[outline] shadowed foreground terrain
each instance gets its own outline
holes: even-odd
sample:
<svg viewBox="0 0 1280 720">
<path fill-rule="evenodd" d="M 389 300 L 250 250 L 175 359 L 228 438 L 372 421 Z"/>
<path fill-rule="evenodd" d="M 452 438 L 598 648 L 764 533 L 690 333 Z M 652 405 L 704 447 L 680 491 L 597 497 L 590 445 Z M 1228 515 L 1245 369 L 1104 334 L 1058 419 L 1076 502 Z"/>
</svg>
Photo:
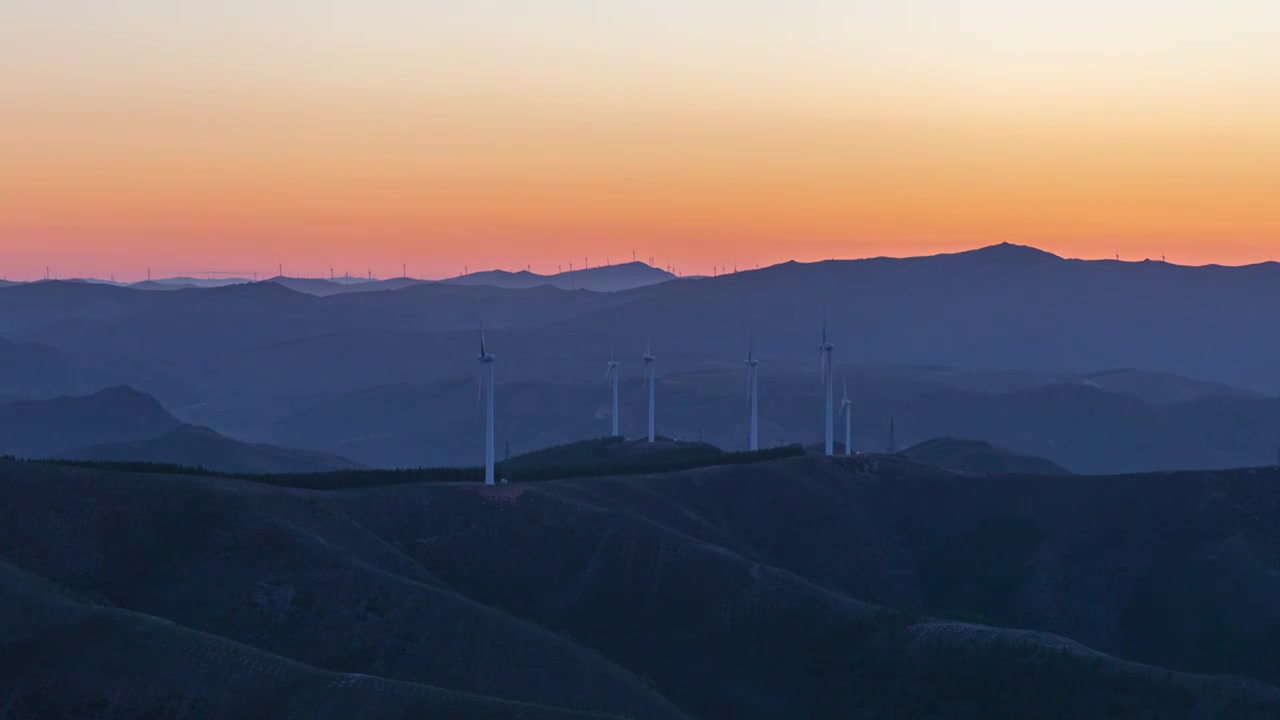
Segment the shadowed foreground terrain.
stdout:
<svg viewBox="0 0 1280 720">
<path fill-rule="evenodd" d="M 653 475 L 565 480 L 487 488 L 476 484 L 434 483 L 323 491 L 276 487 L 247 480 L 119 472 L 0 460 L 0 703 L 12 716 L 317 717 L 574 717 L 573 711 L 642 718 L 1280 717 L 1280 662 L 1272 650 L 1279 641 L 1280 476 L 1269 470 L 1101 478 L 961 475 L 892 458 L 865 456 L 852 459 L 798 458 Z"/>
</svg>

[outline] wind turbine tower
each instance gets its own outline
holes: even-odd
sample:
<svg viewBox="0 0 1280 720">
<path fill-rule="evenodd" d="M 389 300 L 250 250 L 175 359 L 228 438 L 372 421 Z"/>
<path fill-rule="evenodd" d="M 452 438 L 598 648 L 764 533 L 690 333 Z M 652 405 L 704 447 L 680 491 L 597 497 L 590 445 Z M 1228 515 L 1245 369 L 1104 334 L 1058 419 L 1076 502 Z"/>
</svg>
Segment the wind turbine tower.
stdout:
<svg viewBox="0 0 1280 720">
<path fill-rule="evenodd" d="M 755 451 L 759 450 L 758 439 L 758 371 L 759 361 L 753 357 L 753 342 L 749 341 L 748 355 L 744 363 L 747 368 L 750 418 L 749 433 L 749 451 Z"/>
<path fill-rule="evenodd" d="M 825 317 L 824 320 L 822 334 L 822 341 L 819 346 L 820 356 L 820 366 L 821 380 L 825 387 L 825 455 L 830 456 L 834 455 L 833 448 L 833 391 L 832 358 L 833 345 L 828 341 Z"/>
<path fill-rule="evenodd" d="M 652 444 L 655 440 L 655 395 L 656 377 L 654 364 L 657 360 L 651 353 L 651 348 L 647 342 L 646 351 L 642 357 L 644 364 L 648 395 L 648 442 Z"/>
<path fill-rule="evenodd" d="M 480 378 L 481 384 L 479 389 L 484 390 L 485 375 L 487 374 L 486 411 L 485 450 L 485 485 L 494 485 L 494 391 L 495 367 L 496 356 L 486 351 L 483 328 L 481 326 L 480 341 L 480 351 L 476 358 L 480 364 L 481 374 Z"/>
<path fill-rule="evenodd" d="M 845 448 L 847 457 L 853 455 L 852 446 L 852 428 L 851 413 L 852 403 L 848 396 L 847 380 L 843 382 L 843 397 L 840 410 L 844 414 L 845 432 Z"/>
<path fill-rule="evenodd" d="M 612 395 L 612 406 L 611 410 L 612 428 L 612 436 L 616 438 L 619 434 L 618 403 L 618 387 L 619 363 L 613 359 L 612 354 L 609 362 L 606 377 L 609 381 L 611 385 Z"/>
<path fill-rule="evenodd" d="M 896 418 L 891 417 L 889 431 L 887 453 L 891 455 L 897 454 L 898 450 L 898 445 L 896 435 Z"/>
</svg>

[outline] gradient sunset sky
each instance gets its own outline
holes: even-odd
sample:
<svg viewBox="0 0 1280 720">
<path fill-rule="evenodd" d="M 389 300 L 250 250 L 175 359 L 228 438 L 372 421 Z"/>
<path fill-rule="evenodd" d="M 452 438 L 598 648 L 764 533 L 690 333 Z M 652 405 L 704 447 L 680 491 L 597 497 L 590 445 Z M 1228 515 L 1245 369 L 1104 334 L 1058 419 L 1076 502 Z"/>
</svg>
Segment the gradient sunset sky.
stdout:
<svg viewBox="0 0 1280 720">
<path fill-rule="evenodd" d="M 438 277 L 493 266 L 552 272 L 561 264 L 654 257 L 689 274 L 796 259 L 926 254 L 1006 241 L 1032 244 L 1068 256 L 1237 264 L 1280 258 L 1280 4 L 1271 0 L 965 0 L 799 0 L 765 3 L 746 0 L 504 0 L 232 0 L 204 3 L 151 0 L 6 0 L 0 4 L 0 271 L 12 280 L 54 274 L 128 278 L 212 269 L 312 275 L 347 272 Z"/>
</svg>

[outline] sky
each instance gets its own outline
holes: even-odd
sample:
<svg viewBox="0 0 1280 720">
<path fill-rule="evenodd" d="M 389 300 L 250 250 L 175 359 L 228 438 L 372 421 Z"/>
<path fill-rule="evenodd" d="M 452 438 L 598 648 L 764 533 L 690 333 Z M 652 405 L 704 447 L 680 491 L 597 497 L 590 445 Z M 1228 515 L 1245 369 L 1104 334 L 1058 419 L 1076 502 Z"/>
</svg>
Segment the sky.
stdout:
<svg viewBox="0 0 1280 720">
<path fill-rule="evenodd" d="M 89 276 L 125 278 L 218 271 L 325 275 L 327 271 L 439 277 L 490 266 L 546 272 L 639 257 L 691 274 L 784 261 L 947 252 L 1007 241 L 1030 244 L 1070 257 L 1159 258 L 1186 264 L 1239 264 L 1280 258 L 1280 3 L 1270 0 L 965 0 L 646 0 L 467 0 L 226 0 L 208 4 L 150 0 L 6 0 L 0 4 L 0 273 L 9 278 Z"/>
</svg>

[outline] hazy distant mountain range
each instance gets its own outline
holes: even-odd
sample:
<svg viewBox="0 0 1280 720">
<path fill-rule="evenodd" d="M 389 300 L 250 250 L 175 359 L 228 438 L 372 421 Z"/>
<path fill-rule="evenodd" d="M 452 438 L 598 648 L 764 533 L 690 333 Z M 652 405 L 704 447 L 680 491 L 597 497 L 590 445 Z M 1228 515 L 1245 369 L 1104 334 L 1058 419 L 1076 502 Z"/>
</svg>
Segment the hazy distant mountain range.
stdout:
<svg viewBox="0 0 1280 720">
<path fill-rule="evenodd" d="M 607 265 L 543 275 L 524 270 L 517 271 L 495 270 L 481 271 L 441 280 L 426 280 L 407 276 L 383 279 L 335 274 L 332 278 L 307 278 L 286 276 L 264 277 L 262 281 L 276 283 L 300 292 L 321 297 L 345 293 L 396 290 L 415 285 L 437 282 L 446 284 L 524 289 L 546 285 L 568 290 L 579 289 L 603 292 L 627 290 L 663 282 L 676 278 L 674 274 L 639 261 L 613 265 Z M 181 276 L 127 283 L 89 278 L 60 281 L 93 284 L 103 284 L 145 290 L 168 290 L 194 288 L 214 288 L 248 284 L 259 280 L 242 277 L 219 277 L 201 278 Z M 11 281 L 0 281 L 0 287 L 19 284 Z"/>
<path fill-rule="evenodd" d="M 609 265 L 563 272 L 547 276 L 525 271 L 511 272 L 499 270 L 474 273 L 442 281 L 446 283 L 465 285 L 484 285 L 516 289 L 530 288 L 545 285 L 571 290 L 578 289 L 605 292 L 628 290 L 662 283 L 677 277 L 671 273 L 639 261 L 613 265 Z"/>
<path fill-rule="evenodd" d="M 127 385 L 155 398 L 181 421 L 239 438 L 343 455 L 368 465 L 478 462 L 474 360 L 481 322 L 498 357 L 498 437 L 520 452 L 602 434 L 608 425 L 603 368 L 611 354 L 623 363 L 623 430 L 640 430 L 639 359 L 647 342 L 658 357 L 660 431 L 736 450 L 745 438 L 745 392 L 741 363 L 750 337 L 761 362 L 761 424 L 766 444 L 815 441 L 821 435 L 816 346 L 825 313 L 839 379 L 848 378 L 855 409 L 855 448 L 882 450 L 889 417 L 898 417 L 903 445 L 944 436 L 991 442 L 1083 472 L 1227 466 L 1270 462 L 1280 439 L 1273 396 L 1280 392 L 1280 336 L 1269 329 L 1280 300 L 1280 264 L 1232 268 L 1067 260 L 1029 248 L 1004 245 L 966 253 L 923 258 L 789 263 L 755 271 L 671 282 L 663 272 L 638 263 L 579 270 L 550 282 L 522 273 L 476 273 L 442 282 L 399 280 L 312 284 L 383 291 L 298 292 L 279 280 L 153 292 L 98 283 L 44 282 L 0 287 L 0 372 L 0 398 L 46 398 Z M 653 284 L 607 292 L 562 288 L 609 281 Z"/>
</svg>

